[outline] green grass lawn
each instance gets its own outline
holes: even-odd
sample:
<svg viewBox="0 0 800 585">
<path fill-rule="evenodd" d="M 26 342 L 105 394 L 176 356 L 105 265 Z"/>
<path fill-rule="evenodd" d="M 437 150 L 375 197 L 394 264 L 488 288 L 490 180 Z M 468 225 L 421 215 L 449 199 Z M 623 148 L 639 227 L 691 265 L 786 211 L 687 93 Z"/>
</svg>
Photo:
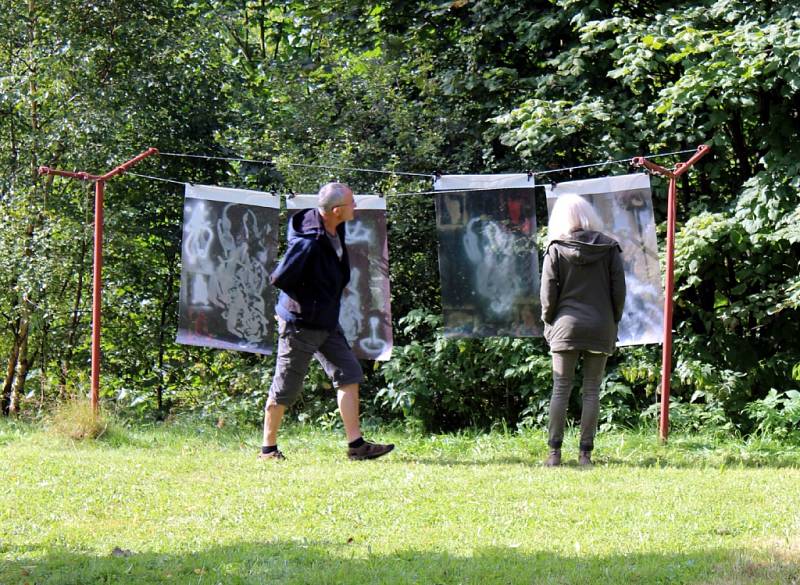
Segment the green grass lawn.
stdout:
<svg viewBox="0 0 800 585">
<path fill-rule="evenodd" d="M 555 470 L 540 466 L 547 450 L 543 433 L 409 436 L 398 431 L 372 432 L 369 437 L 396 441 L 398 449 L 382 461 L 348 462 L 340 433 L 290 427 L 280 440 L 287 462 L 256 461 L 260 431 L 187 425 L 134 430 L 114 429 L 96 442 L 74 443 L 29 425 L 0 421 L 0 584 L 88 583 L 388 583 L 452 584 L 461 583 L 800 583 L 800 447 L 766 442 L 747 442 L 675 435 L 666 447 L 659 444 L 654 433 L 600 434 L 593 469 L 584 471 L 573 465 L 578 451 L 572 434 L 564 450 L 568 465 Z"/>
</svg>

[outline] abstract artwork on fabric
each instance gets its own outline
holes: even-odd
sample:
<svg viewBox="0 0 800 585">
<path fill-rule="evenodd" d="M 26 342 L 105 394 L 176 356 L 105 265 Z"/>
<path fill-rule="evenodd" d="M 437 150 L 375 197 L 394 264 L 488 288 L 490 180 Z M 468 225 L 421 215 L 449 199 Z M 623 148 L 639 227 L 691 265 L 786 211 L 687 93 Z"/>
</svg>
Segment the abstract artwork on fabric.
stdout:
<svg viewBox="0 0 800 585">
<path fill-rule="evenodd" d="M 187 184 L 185 188 L 181 282 L 179 304 L 178 343 L 271 355 L 273 348 L 274 321 L 271 317 L 275 300 L 274 288 L 270 285 L 268 276 L 276 261 L 279 206 L 279 198 L 266 193 Z"/>
<path fill-rule="evenodd" d="M 355 197 L 356 205 L 354 219 L 346 223 L 346 242 L 351 270 L 350 281 L 343 294 L 340 315 L 340 324 L 357 358 L 383 361 L 390 359 L 393 346 L 393 335 L 391 319 L 386 210 L 385 198 L 375 195 L 359 195 Z M 294 210 L 316 207 L 317 195 L 298 195 L 286 200 L 290 215 Z"/>
<path fill-rule="evenodd" d="M 547 205 L 550 211 L 558 196 L 569 193 L 578 194 L 590 202 L 598 213 L 604 224 L 602 231 L 617 240 L 621 247 L 626 279 L 627 295 L 623 317 L 619 329 L 617 346 L 635 345 L 661 342 L 663 333 L 663 291 L 657 249 L 654 216 L 649 176 L 641 173 L 620 176 L 560 183 L 554 186 L 546 186 Z"/>
<path fill-rule="evenodd" d="M 449 189 L 436 194 L 436 212 L 439 243 L 439 262 L 444 320 L 444 334 L 449 337 L 478 337 L 501 336 L 522 337 L 541 336 L 543 327 L 540 318 L 538 252 L 536 246 L 535 200 L 533 188 L 526 174 L 498 176 L 449 176 L 438 179 L 436 189 Z"/>
</svg>

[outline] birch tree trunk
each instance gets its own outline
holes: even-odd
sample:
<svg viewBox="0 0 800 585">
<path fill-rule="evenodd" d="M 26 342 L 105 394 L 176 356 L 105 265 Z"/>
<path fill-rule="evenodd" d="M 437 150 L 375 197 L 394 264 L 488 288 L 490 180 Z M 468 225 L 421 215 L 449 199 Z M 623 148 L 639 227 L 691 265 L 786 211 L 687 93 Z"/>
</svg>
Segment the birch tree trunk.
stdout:
<svg viewBox="0 0 800 585">
<path fill-rule="evenodd" d="M 19 338 L 15 330 L 14 338 L 7 364 L 2 393 L 0 396 L 0 404 L 3 416 L 7 416 L 10 411 L 11 396 L 19 353 Z"/>
<path fill-rule="evenodd" d="M 24 391 L 24 386 L 29 370 L 28 350 L 29 328 L 29 317 L 26 313 L 21 319 L 19 339 L 20 339 L 18 356 L 14 378 L 9 399 L 9 403 L 8 415 L 16 415 L 19 411 L 19 400 Z"/>
</svg>

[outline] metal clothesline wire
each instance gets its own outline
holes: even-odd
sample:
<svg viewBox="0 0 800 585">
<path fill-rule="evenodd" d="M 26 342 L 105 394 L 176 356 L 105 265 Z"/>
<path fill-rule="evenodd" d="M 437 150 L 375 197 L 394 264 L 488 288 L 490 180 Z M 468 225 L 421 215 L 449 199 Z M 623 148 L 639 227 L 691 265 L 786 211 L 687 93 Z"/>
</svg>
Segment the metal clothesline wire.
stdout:
<svg viewBox="0 0 800 585">
<path fill-rule="evenodd" d="M 397 193 L 379 193 L 357 194 L 355 195 L 375 195 L 395 197 L 396 196 L 426 195 L 438 193 L 443 193 L 459 191 L 463 191 L 465 189 L 456 189 L 448 190 L 426 191 L 421 191 Z M 186 181 L 179 181 L 171 179 L 128 171 L 124 174 L 137 177 L 158 181 L 179 185 L 194 184 Z M 469 188 L 470 191 L 492 190 L 494 188 Z M 286 192 L 289 197 L 297 195 L 304 195 L 300 193 Z M 316 194 L 307 194 L 311 196 Z"/>
<path fill-rule="evenodd" d="M 194 184 L 186 181 L 179 181 L 172 179 L 137 173 L 135 172 L 127 171 L 125 174 L 147 179 L 169 183 L 179 185 Z M 419 192 L 397 193 L 390 193 L 389 196 L 404 195 L 413 195 L 435 193 L 432 191 L 430 192 Z M 296 195 L 301 195 L 294 193 L 287 193 L 290 197 Z M 371 193 L 367 195 L 375 195 L 375 193 Z"/>
<path fill-rule="evenodd" d="M 399 193 L 379 193 L 357 194 L 355 195 L 369 195 L 392 196 L 390 197 L 399 196 L 422 195 L 440 193 L 445 193 L 451 191 L 463 191 L 463 189 L 456 189 L 452 190 L 422 191 Z M 179 181 L 171 179 L 128 171 L 124 174 L 142 178 L 169 183 L 179 185 L 193 184 L 194 183 L 183 181 Z M 490 190 L 493 188 L 476 188 L 469 190 L 473 191 Z M 288 192 L 286 194 L 290 197 L 303 194 Z M 315 194 L 307 194 L 311 196 Z"/>
<path fill-rule="evenodd" d="M 538 171 L 530 173 L 533 177 L 560 172 L 576 170 L 613 164 L 632 163 L 633 157 L 627 158 L 573 166 L 543 171 Z M 642 157 L 647 159 L 654 158 L 661 158 L 670 156 L 697 152 L 697 149 L 687 149 L 689 150 L 684 150 L 665 153 L 649 154 Z"/>
<path fill-rule="evenodd" d="M 125 175 L 129 175 L 152 180 L 170 183 L 179 185 L 184 186 L 187 182 L 185 181 L 179 181 L 171 179 L 143 174 L 138 173 L 129 171 L 126 171 Z"/>
<path fill-rule="evenodd" d="M 347 167 L 340 167 L 294 163 L 287 163 L 287 166 L 292 166 L 312 168 L 321 168 L 362 172 L 368 172 L 433 178 L 435 182 L 441 174 L 426 174 Z M 634 157 L 621 159 L 611 160 L 542 171 L 528 172 L 529 176 L 534 180 L 538 176 L 615 164 L 631 163 Z M 251 159 L 175 153 L 159 153 L 168 156 L 223 160 L 271 165 L 275 166 L 274 162 Z M 463 189 L 453 189 L 443 190 L 406 192 L 402 193 L 388 193 L 393 196 L 428 195 L 453 191 L 463 191 Z M 127 171 L 127 174 L 143 178 L 175 184 L 184 185 L 186 182 Z M 695 148 L 677 151 L 644 155 L 648 159 L 657 158 L 697 152 Z M 491 190 L 495 187 L 486 187 L 484 188 L 470 188 L 471 191 Z M 534 183 L 531 187 L 543 187 L 544 185 Z"/>
<path fill-rule="evenodd" d="M 307 168 L 317 168 L 348 171 L 399 175 L 421 177 L 438 177 L 441 173 L 417 173 L 401 171 L 394 171 L 354 167 L 346 167 L 305 163 L 281 163 L 285 166 Z M 209 160 L 223 160 L 237 162 L 244 162 L 274 166 L 278 166 L 274 161 L 229 157 L 224 157 L 183 153 L 159 152 L 163 156 L 198 158 Z M 633 157 L 621 159 L 604 161 L 581 165 L 577 165 L 542 171 L 529 172 L 532 176 L 543 175 L 565 171 L 569 171 L 613 164 L 628 163 L 632 161 Z M 643 158 L 656 158 L 696 152 L 696 149 L 690 149 L 664 153 L 648 154 Z"/>
<path fill-rule="evenodd" d="M 428 174 L 399 171 L 393 171 L 352 167 L 345 167 L 305 163 L 280 163 L 285 166 L 304 168 L 315 168 L 346 171 L 410 176 L 431 178 L 434 174 L 426 173 Z M 211 160 L 220 160 L 252 163 L 273 166 L 279 166 L 273 161 L 228 157 L 179 153 L 160 152 L 159 155 L 166 156 L 196 158 Z"/>
</svg>

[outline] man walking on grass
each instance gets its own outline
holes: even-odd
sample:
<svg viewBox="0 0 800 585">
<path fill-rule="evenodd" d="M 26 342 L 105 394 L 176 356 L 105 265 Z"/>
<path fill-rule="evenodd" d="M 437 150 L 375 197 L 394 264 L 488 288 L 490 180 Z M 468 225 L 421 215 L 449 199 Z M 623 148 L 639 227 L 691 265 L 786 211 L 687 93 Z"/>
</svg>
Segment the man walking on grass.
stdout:
<svg viewBox="0 0 800 585">
<path fill-rule="evenodd" d="M 338 404 L 348 443 L 348 457 L 355 460 L 374 459 L 392 451 L 394 444 L 378 444 L 365 441 L 361 435 L 359 420 L 359 384 L 363 378 L 363 372 L 345 337 L 339 321 L 341 295 L 350 278 L 350 267 L 345 241 L 345 222 L 353 219 L 356 204 L 352 190 L 343 183 L 328 183 L 319 190 L 317 208 L 300 211 L 293 216 L 288 227 L 288 249 L 283 259 L 270 277 L 271 283 L 281 290 L 276 308 L 279 336 L 276 366 L 265 411 L 263 447 L 259 458 L 279 460 L 285 459 L 277 444 L 277 435 L 284 413 L 299 397 L 311 358 L 317 359 L 337 390 Z"/>
</svg>

